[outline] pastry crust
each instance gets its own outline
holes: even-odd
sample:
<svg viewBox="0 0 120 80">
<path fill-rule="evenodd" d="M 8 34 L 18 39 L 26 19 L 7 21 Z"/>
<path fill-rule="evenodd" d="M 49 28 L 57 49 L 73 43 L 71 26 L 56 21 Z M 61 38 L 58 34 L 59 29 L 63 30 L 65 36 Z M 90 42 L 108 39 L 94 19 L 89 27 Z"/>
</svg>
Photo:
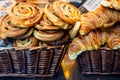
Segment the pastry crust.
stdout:
<svg viewBox="0 0 120 80">
<path fill-rule="evenodd" d="M 68 53 L 70 58 L 73 59 L 77 58 L 78 55 L 85 51 L 90 50 L 96 50 L 100 49 L 101 46 L 105 44 L 107 44 L 107 45 L 111 50 L 120 48 L 120 38 L 119 34 L 116 33 L 120 33 L 120 30 L 119 25 L 114 25 L 116 26 L 112 26 L 108 31 L 108 29 L 102 30 L 94 30 L 89 33 L 87 34 L 89 35 L 81 36 L 79 33 L 78 37 L 74 38 L 72 42 L 69 44 Z"/>
<path fill-rule="evenodd" d="M 29 30 L 28 28 L 28 31 L 22 35 L 15 37 L 17 39 L 21 39 L 29 37 L 33 34 L 34 28 L 30 28 Z"/>
<path fill-rule="evenodd" d="M 55 40 L 57 41 L 52 41 L 44 42 L 47 44 L 51 46 L 56 46 L 63 45 L 69 43 L 69 39 L 70 39 L 69 35 L 65 34 L 64 35 L 64 36 L 59 39 Z"/>
<path fill-rule="evenodd" d="M 13 25 L 23 27 L 21 28 L 27 27 L 31 27 L 40 21 L 41 18 L 43 13 L 41 9 L 40 11 L 40 8 L 38 6 L 28 3 L 22 2 L 21 2 L 14 4 L 10 9 L 9 13 L 11 20 L 11 21 Z"/>
<path fill-rule="evenodd" d="M 61 38 L 64 34 L 64 32 L 62 31 L 55 32 L 50 34 L 51 33 L 48 33 L 41 31 L 34 30 L 34 31 L 33 35 L 38 39 L 42 41 L 54 41 Z"/>
<path fill-rule="evenodd" d="M 105 7 L 113 8 L 117 10 L 120 10 L 120 0 L 101 0 L 101 4 Z"/>
<path fill-rule="evenodd" d="M 68 23 L 64 22 L 62 19 L 55 15 L 53 8 L 53 5 L 51 4 L 47 4 L 45 7 L 45 13 L 47 17 L 54 25 L 59 27 L 63 29 L 67 29 L 68 25 Z"/>
<path fill-rule="evenodd" d="M 10 16 L 6 15 L 2 17 L 0 21 L 0 36 L 1 38 L 14 37 L 14 38 L 18 36 L 23 35 L 26 31 L 27 33 L 28 28 L 20 28 L 20 25 L 19 27 L 15 26 L 11 23 Z"/>
<path fill-rule="evenodd" d="M 13 42 L 14 47 L 28 47 L 37 46 L 38 45 L 38 41 L 35 37 L 31 36 L 31 37 L 20 39 L 16 39 L 14 43 Z"/>
<path fill-rule="evenodd" d="M 119 11 L 113 10 L 106 8 L 105 8 L 102 6 L 99 7 L 99 8 L 94 11 L 89 12 L 82 15 L 81 16 L 80 23 L 81 21 L 80 27 L 80 31 L 78 32 L 82 35 L 86 35 L 87 34 L 92 30 L 99 28 L 104 29 L 102 28 L 107 28 L 113 26 L 116 22 L 120 21 L 120 18 Z"/>
<path fill-rule="evenodd" d="M 75 24 L 75 22 L 80 20 L 80 16 L 81 16 L 79 9 L 74 6 L 71 4 L 65 3 L 67 2 L 58 1 L 54 1 L 53 6 L 53 8 L 56 14 L 63 20 L 70 24 Z"/>
</svg>

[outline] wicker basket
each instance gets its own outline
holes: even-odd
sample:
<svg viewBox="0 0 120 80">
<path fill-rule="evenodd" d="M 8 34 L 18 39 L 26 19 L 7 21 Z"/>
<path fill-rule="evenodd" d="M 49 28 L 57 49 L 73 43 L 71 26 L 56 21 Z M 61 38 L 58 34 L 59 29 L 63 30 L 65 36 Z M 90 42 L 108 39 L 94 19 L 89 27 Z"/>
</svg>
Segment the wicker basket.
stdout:
<svg viewBox="0 0 120 80">
<path fill-rule="evenodd" d="M 16 48 L 9 49 L 5 49 L 0 52 L 0 76 L 3 77 L 3 76 L 5 77 L 9 76 L 18 77 L 16 76 L 23 77 L 53 77 L 58 71 L 62 60 L 65 52 L 66 50 L 66 46 L 57 46 L 53 47 L 47 47 L 39 48 L 39 47 L 32 49 L 14 49 Z"/>
<path fill-rule="evenodd" d="M 79 55 L 77 59 L 78 62 L 81 70 L 83 74 L 98 74 L 102 75 L 115 74 L 120 74 L 120 49 L 116 50 L 112 50 L 100 49 L 101 50 L 87 51 Z"/>
</svg>

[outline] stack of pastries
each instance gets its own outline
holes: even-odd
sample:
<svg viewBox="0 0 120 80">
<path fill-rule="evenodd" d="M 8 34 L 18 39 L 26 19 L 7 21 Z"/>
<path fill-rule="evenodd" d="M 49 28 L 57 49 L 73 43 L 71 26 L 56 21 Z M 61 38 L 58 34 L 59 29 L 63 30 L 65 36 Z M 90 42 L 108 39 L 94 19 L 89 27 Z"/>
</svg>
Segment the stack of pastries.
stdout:
<svg viewBox="0 0 120 80">
<path fill-rule="evenodd" d="M 74 59 L 78 57 L 77 56 L 81 53 L 85 51 L 92 50 L 98 50 L 104 47 L 106 49 L 114 50 L 120 48 L 120 16 L 119 1 L 117 0 L 101 0 L 101 5 L 96 10 L 92 11 L 82 14 L 80 20 L 80 24 L 79 28 L 77 28 L 76 32 L 77 34 L 73 39 L 69 46 L 68 50 L 68 54 L 70 58 L 70 59 Z"/>
<path fill-rule="evenodd" d="M 12 39 L 13 46 L 16 47 L 24 47 L 41 46 L 57 46 L 66 44 L 70 39 L 68 32 L 75 24 L 75 22 L 80 20 L 80 16 L 81 16 L 79 9 L 78 9 L 74 6 L 65 2 L 57 1 L 52 2 L 54 3 L 49 3 L 43 8 L 39 7 L 36 5 L 31 3 L 23 2 L 18 2 L 13 5 L 10 9 L 8 13 L 0 19 L 0 38 L 4 39 L 4 40 L 9 38 Z"/>
</svg>

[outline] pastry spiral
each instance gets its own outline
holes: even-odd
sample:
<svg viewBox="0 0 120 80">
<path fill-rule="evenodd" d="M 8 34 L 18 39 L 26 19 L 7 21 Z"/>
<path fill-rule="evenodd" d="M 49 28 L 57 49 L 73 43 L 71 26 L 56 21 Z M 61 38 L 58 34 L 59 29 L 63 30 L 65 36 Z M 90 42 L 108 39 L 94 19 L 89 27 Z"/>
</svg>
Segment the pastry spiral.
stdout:
<svg viewBox="0 0 120 80">
<path fill-rule="evenodd" d="M 63 29 L 67 29 L 68 25 L 69 24 L 65 22 L 60 18 L 54 14 L 53 5 L 52 4 L 48 4 L 45 6 L 45 10 L 44 10 L 46 15 L 48 18 L 54 25 L 59 27 Z"/>
<path fill-rule="evenodd" d="M 69 35 L 65 34 L 64 35 L 64 36 L 59 39 L 55 40 L 57 41 L 52 41 L 44 42 L 47 44 L 52 46 L 56 46 L 63 45 L 68 43 L 70 38 L 69 39 Z"/>
<path fill-rule="evenodd" d="M 26 31 L 27 33 L 28 28 L 22 28 L 15 26 L 11 23 L 10 17 L 7 15 L 6 15 L 2 17 L 0 21 L 0 37 L 3 38 L 12 37 L 16 37 L 21 35 L 25 33 Z"/>
<path fill-rule="evenodd" d="M 80 31 L 79 31 L 81 35 L 85 35 L 90 32 L 90 31 L 94 29 L 101 28 L 101 29 L 110 27 L 116 23 L 118 21 L 120 21 L 120 12 L 115 10 L 110 10 L 112 9 L 105 8 L 101 6 L 99 8 L 94 11 L 89 12 L 82 15 L 80 21 L 81 22 L 80 27 Z"/>
<path fill-rule="evenodd" d="M 72 59 L 74 59 L 81 53 L 88 50 L 96 50 L 100 49 L 100 47 L 106 43 L 110 49 L 116 49 L 120 48 L 120 36 L 119 36 L 114 33 L 116 31 L 114 30 L 110 32 L 109 30 L 95 30 L 91 31 L 88 35 L 83 36 L 79 35 L 79 36 L 73 39 L 72 43 L 70 43 L 68 50 L 69 57 Z M 113 26 L 113 30 L 114 28 L 116 26 Z"/>
<path fill-rule="evenodd" d="M 35 28 L 39 30 L 45 31 L 49 31 L 60 30 L 60 28 L 56 26 L 52 26 L 51 24 L 51 26 L 47 25 L 36 25 Z"/>
<path fill-rule="evenodd" d="M 10 8 L 9 14 L 11 18 L 11 23 L 16 26 L 25 27 L 30 27 L 34 25 L 39 22 L 41 18 L 43 13 L 38 6 L 28 3 L 20 2 L 21 3 L 17 3 Z"/>
<path fill-rule="evenodd" d="M 29 30 L 28 28 L 28 31 L 22 35 L 15 37 L 17 39 L 21 39 L 26 38 L 32 35 L 34 30 L 34 28 L 30 28 Z"/>
<path fill-rule="evenodd" d="M 53 4 L 53 8 L 55 12 L 59 17 L 65 21 L 70 24 L 74 24 L 75 22 L 80 20 L 80 16 L 81 16 L 79 9 L 74 6 L 71 4 L 65 2 L 59 1 L 55 1 Z"/>
<path fill-rule="evenodd" d="M 105 7 L 113 8 L 117 10 L 120 10 L 120 0 L 101 0 L 101 4 Z"/>
<path fill-rule="evenodd" d="M 46 14 L 44 14 L 41 21 L 40 20 L 40 25 L 49 25 L 49 26 L 54 24 L 47 18 Z"/>
<path fill-rule="evenodd" d="M 63 31 L 59 31 L 54 33 L 49 34 L 51 33 L 48 33 L 41 31 L 34 30 L 34 31 L 33 35 L 38 39 L 42 41 L 54 41 L 60 38 L 64 35 L 64 32 Z"/>
<path fill-rule="evenodd" d="M 20 39 L 16 39 L 14 43 L 13 42 L 14 47 L 30 47 L 38 45 L 38 41 L 35 37 L 31 36 L 31 37 Z"/>
</svg>

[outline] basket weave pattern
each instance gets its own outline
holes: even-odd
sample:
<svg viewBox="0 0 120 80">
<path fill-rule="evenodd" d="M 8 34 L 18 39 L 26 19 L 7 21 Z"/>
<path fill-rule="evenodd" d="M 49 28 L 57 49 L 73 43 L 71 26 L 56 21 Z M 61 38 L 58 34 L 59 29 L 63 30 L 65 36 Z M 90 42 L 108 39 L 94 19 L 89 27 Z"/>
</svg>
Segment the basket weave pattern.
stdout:
<svg viewBox="0 0 120 80">
<path fill-rule="evenodd" d="M 116 50 L 108 50 L 100 49 L 102 50 L 87 51 L 79 55 L 78 60 L 78 61 L 80 68 L 81 69 L 83 74 L 104 74 L 102 75 L 107 74 L 120 74 L 120 49 Z"/>
<path fill-rule="evenodd" d="M 55 48 L 47 48 L 49 49 L 45 48 L 32 50 L 23 49 L 25 50 L 18 50 L 12 49 L 4 50 L 0 52 L 0 76 L 15 76 L 13 77 L 17 76 L 21 77 L 19 76 L 25 77 L 26 75 L 26 77 L 30 76 L 33 77 L 31 76 L 42 77 L 51 77 L 55 75 L 58 71 L 60 66 L 60 64 L 62 60 L 64 55 L 65 47 L 59 47 Z"/>
</svg>

